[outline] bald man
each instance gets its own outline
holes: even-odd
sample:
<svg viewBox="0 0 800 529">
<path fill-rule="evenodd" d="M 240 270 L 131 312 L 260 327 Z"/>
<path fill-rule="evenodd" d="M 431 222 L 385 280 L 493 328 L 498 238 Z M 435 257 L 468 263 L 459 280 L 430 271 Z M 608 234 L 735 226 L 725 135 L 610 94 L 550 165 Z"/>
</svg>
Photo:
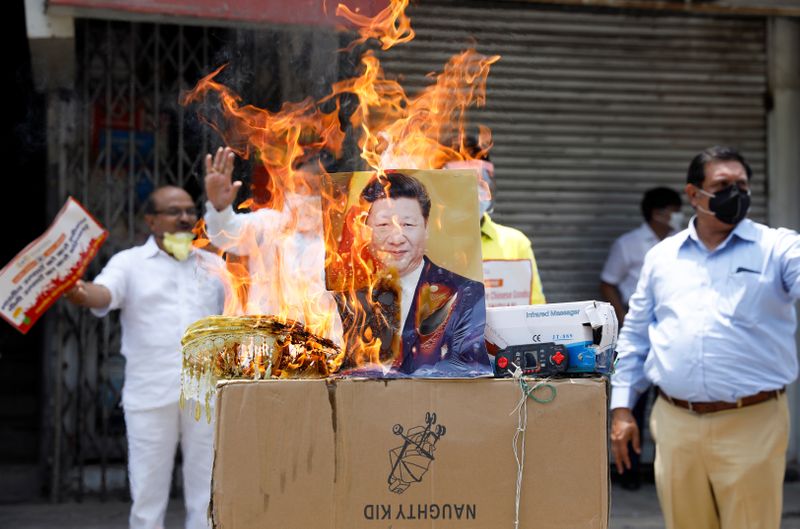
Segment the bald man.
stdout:
<svg viewBox="0 0 800 529">
<path fill-rule="evenodd" d="M 198 217 L 192 197 L 181 188 L 166 185 L 153 191 L 145 206 L 145 219 L 151 235 L 143 245 L 125 250 L 113 256 L 94 282 L 80 282 L 64 296 L 71 302 L 90 309 L 95 316 L 102 317 L 112 310 L 119 310 L 122 329 L 121 353 L 126 357 L 125 376 L 122 397 L 128 442 L 128 458 L 132 506 L 129 521 L 131 529 L 162 529 L 168 501 L 175 452 L 179 441 L 183 457 L 183 480 L 187 529 L 209 528 L 207 517 L 213 450 L 213 428 L 204 420 L 194 420 L 194 403 L 188 403 L 182 411 L 179 406 L 181 367 L 181 337 L 188 325 L 206 316 L 221 313 L 224 299 L 222 285 L 211 270 L 225 265 L 217 255 L 193 249 L 191 230 Z"/>
</svg>

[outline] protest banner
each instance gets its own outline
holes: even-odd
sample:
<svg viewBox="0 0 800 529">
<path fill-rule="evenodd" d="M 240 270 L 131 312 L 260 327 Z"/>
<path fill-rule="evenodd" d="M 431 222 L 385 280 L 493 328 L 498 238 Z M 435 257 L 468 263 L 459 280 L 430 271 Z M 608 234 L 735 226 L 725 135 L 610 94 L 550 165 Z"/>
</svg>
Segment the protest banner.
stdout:
<svg viewBox="0 0 800 529">
<path fill-rule="evenodd" d="M 13 258 L 0 272 L 0 315 L 24 335 L 56 300 L 78 281 L 108 235 L 105 229 L 73 198 L 69 198 L 45 233 L 31 243 Z"/>
<path fill-rule="evenodd" d="M 483 273 L 487 307 L 522 305 L 527 305 L 531 303 L 532 262 L 528 259 L 517 259 L 513 260 L 483 260 Z"/>
</svg>

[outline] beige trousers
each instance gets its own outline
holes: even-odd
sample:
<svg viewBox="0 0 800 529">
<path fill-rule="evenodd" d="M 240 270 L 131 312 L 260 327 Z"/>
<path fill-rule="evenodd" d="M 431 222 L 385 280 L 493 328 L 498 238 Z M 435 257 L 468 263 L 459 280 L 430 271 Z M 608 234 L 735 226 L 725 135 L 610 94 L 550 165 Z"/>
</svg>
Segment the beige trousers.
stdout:
<svg viewBox="0 0 800 529">
<path fill-rule="evenodd" d="M 675 406 L 660 397 L 656 401 L 650 419 L 651 432 L 656 443 L 655 476 L 658 494 L 667 529 L 780 529 L 784 472 L 789 429 L 789 414 L 786 394 L 778 398 L 744 408 L 699 415 Z"/>
</svg>

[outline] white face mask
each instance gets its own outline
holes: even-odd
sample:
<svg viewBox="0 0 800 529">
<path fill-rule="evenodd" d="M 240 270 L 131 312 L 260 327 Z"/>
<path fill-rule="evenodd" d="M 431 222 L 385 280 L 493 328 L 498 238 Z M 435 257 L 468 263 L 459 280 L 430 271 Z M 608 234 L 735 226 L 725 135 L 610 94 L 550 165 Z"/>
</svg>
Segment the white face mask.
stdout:
<svg viewBox="0 0 800 529">
<path fill-rule="evenodd" d="M 677 232 L 683 230 L 685 227 L 685 215 L 681 212 L 673 212 L 670 216 L 669 222 L 668 223 L 672 230 Z"/>
<path fill-rule="evenodd" d="M 479 200 L 479 217 L 483 217 L 484 214 L 488 213 L 492 213 L 493 211 L 494 202 L 491 200 Z"/>
</svg>

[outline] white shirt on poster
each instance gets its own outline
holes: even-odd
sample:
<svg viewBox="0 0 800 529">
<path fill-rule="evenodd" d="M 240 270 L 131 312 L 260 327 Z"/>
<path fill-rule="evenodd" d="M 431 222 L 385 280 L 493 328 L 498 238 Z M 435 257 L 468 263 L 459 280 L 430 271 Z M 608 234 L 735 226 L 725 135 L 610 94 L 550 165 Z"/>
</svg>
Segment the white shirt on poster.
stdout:
<svg viewBox="0 0 800 529">
<path fill-rule="evenodd" d="M 613 243 L 601 274 L 601 280 L 618 288 L 623 301 L 626 305 L 636 288 L 645 256 L 649 250 L 655 246 L 660 240 L 649 225 L 645 222 L 637 228 L 622 235 Z"/>
<path fill-rule="evenodd" d="M 401 288 L 401 330 L 403 329 L 413 301 L 417 286 L 419 282 L 424 264 L 424 261 L 421 261 L 417 268 L 400 278 Z"/>
<path fill-rule="evenodd" d="M 106 309 L 91 309 L 100 318 L 112 310 L 120 309 L 120 320 L 122 329 L 121 352 L 126 359 L 124 384 L 122 392 L 124 408 L 131 411 L 157 408 L 179 401 L 182 360 L 181 338 L 189 325 L 206 316 L 220 314 L 223 308 L 224 294 L 222 283 L 212 271 L 225 265 L 217 255 L 204 251 L 194 250 L 186 261 L 178 261 L 159 248 L 152 235 L 144 244 L 115 254 L 93 282 L 105 286 L 111 292 L 111 303 Z"/>
</svg>

